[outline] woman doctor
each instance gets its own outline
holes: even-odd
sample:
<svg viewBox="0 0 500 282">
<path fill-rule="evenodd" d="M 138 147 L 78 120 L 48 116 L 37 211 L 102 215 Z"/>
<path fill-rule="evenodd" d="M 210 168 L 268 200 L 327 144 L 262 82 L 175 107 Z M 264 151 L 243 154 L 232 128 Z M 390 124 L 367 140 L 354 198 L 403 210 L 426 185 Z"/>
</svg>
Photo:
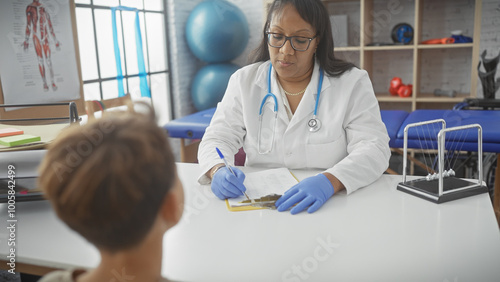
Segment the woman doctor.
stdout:
<svg viewBox="0 0 500 282">
<path fill-rule="evenodd" d="M 212 192 L 221 199 L 241 196 L 246 189 L 243 183 L 245 176 L 241 170 L 234 168 L 235 176 L 225 167 L 215 149 L 219 148 L 230 164 L 234 162 L 234 155 L 242 146 L 246 154 L 245 166 L 274 167 L 285 167 L 291 169 L 324 169 L 323 173 L 305 179 L 288 190 L 276 203 L 277 211 L 285 211 L 297 204 L 290 212 L 295 214 L 305 209 L 310 213 L 316 211 L 334 194 L 344 189 L 350 193 L 373 182 L 380 177 L 387 168 L 390 155 L 388 134 L 381 119 L 379 107 L 369 78 L 366 72 L 334 57 L 334 47 L 329 17 L 326 9 L 319 0 L 275 0 L 271 5 L 264 29 L 262 42 L 255 52 L 255 63 L 242 68 L 233 74 L 229 81 L 226 92 L 216 111 L 199 147 L 198 158 L 203 173 L 199 179 L 200 184 L 211 184 Z"/>
</svg>

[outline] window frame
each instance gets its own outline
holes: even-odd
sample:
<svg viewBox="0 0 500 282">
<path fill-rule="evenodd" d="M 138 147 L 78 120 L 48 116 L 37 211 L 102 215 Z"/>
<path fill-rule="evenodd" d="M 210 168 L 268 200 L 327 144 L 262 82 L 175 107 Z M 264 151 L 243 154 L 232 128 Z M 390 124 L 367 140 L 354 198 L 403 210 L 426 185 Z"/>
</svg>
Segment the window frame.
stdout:
<svg viewBox="0 0 500 282">
<path fill-rule="evenodd" d="M 141 32 L 143 36 L 143 40 L 144 60 L 148 62 L 146 69 L 148 84 L 151 85 L 151 75 L 164 74 L 167 76 L 168 101 L 170 110 L 169 120 L 172 120 L 173 111 L 174 109 L 172 95 L 172 83 L 171 64 L 168 40 L 168 17 L 167 13 L 168 9 L 168 0 L 163 0 L 163 10 L 160 11 L 137 8 L 140 13 L 142 13 L 142 19 L 144 22 L 144 28 Z M 149 52 L 146 13 L 153 13 L 162 14 L 164 18 L 164 34 L 166 41 L 165 48 L 166 70 L 150 72 L 151 64 Z M 103 82 L 117 80 L 117 76 L 103 78 L 101 74 L 101 66 L 100 64 L 95 11 L 98 10 L 107 10 L 111 12 L 111 6 L 93 5 L 94 0 L 90 0 L 90 4 L 79 3 L 75 3 L 75 13 L 77 8 L 83 8 L 90 9 L 92 17 L 92 24 L 94 40 L 95 57 L 97 68 L 97 79 L 92 79 L 82 80 L 83 84 L 87 84 L 98 83 L 99 89 L 100 99 L 103 100 Z M 124 32 L 123 23 L 122 11 L 118 10 L 120 17 L 117 17 L 117 24 L 121 25 L 121 43 L 123 50 L 122 65 L 124 72 L 122 76 L 127 89 L 129 89 L 129 79 L 132 78 L 139 77 L 139 74 L 129 74 L 127 67 L 125 36 Z M 142 2 L 142 7 L 145 7 L 145 0 L 137 0 Z M 122 5 L 122 0 L 118 0 L 118 5 Z M 78 18 L 76 21 L 78 26 Z"/>
</svg>

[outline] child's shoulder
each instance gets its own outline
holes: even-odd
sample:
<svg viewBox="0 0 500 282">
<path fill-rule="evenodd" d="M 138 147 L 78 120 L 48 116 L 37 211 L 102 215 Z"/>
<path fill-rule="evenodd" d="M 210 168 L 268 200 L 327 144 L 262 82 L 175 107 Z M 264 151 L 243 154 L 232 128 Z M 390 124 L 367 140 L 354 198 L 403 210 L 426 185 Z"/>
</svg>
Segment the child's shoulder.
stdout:
<svg viewBox="0 0 500 282">
<path fill-rule="evenodd" d="M 72 282 L 76 281 L 75 278 L 76 278 L 87 271 L 86 270 L 78 269 L 75 269 L 71 270 L 64 270 L 54 271 L 49 273 L 41 278 L 38 282 Z M 161 277 L 159 282 L 169 282 L 169 280 L 163 277 Z"/>
<path fill-rule="evenodd" d="M 65 270 L 55 271 L 51 272 L 44 276 L 38 281 L 40 282 L 75 282 L 74 278 L 75 278 L 82 274 L 86 272 L 85 270 L 78 269 L 76 269 L 71 270 Z"/>
</svg>

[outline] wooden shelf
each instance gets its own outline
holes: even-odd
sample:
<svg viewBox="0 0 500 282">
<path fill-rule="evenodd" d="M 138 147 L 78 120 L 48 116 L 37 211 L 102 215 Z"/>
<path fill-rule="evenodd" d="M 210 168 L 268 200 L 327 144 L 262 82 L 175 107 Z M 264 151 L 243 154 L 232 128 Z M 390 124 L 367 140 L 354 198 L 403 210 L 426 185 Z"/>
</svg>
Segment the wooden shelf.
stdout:
<svg viewBox="0 0 500 282">
<path fill-rule="evenodd" d="M 438 97 L 434 97 L 416 98 L 417 103 L 418 102 L 423 102 L 442 103 L 458 103 L 463 101 L 464 99 L 464 97 L 442 97 L 436 96 Z"/>
<path fill-rule="evenodd" d="M 335 3 L 350 2 L 358 2 L 361 0 L 321 0 L 322 2 L 327 3 Z"/>
<path fill-rule="evenodd" d="M 417 98 L 416 99 L 417 102 L 424 102 L 445 103 L 456 103 L 461 102 L 466 98 L 470 97 L 470 93 L 460 93 L 455 96 L 456 97 L 442 96 L 437 96 L 431 93 L 419 93 Z"/>
<path fill-rule="evenodd" d="M 391 4 L 387 1 L 377 0 L 323 0 L 331 14 L 346 14 L 350 20 L 348 30 L 350 35 L 349 42 L 356 46 L 340 47 L 335 48 L 335 52 L 340 52 L 339 57 L 355 62 L 362 69 L 366 70 L 370 76 L 379 102 L 383 102 L 385 108 L 411 110 L 430 108 L 448 109 L 450 104 L 462 102 L 466 98 L 475 98 L 477 94 L 478 75 L 477 68 L 479 61 L 479 40 L 481 32 L 481 14 L 482 0 L 476 0 L 469 4 L 461 6 L 462 16 L 466 15 L 467 20 L 456 15 L 457 10 L 447 11 L 459 4 L 454 0 L 431 1 L 427 0 L 410 0 Z M 473 39 L 474 43 L 438 44 L 424 44 L 418 43 L 430 38 L 438 38 L 449 31 L 446 26 L 451 20 L 462 25 L 460 29 L 466 30 Z M 372 42 L 387 42 L 391 40 L 390 34 L 394 25 L 403 22 L 407 22 L 414 28 L 413 43 L 405 45 L 366 46 Z M 391 79 L 395 76 L 401 76 L 405 84 L 413 84 L 413 96 L 405 98 L 390 95 L 387 91 Z M 436 96 L 431 93 L 435 88 L 446 88 L 444 85 L 461 86 L 455 90 L 468 93 L 459 93 L 456 97 Z M 466 63 L 455 68 L 446 68 L 449 63 L 454 61 L 458 55 Z M 263 0 L 265 6 L 274 0 Z M 429 75 L 429 68 L 437 73 Z M 381 69 L 388 70 L 382 73 Z"/>
<path fill-rule="evenodd" d="M 335 47 L 334 50 L 338 52 L 344 52 L 355 51 L 359 51 L 362 49 L 358 46 L 350 46 L 348 47 Z"/>
<path fill-rule="evenodd" d="M 471 43 L 459 43 L 457 44 L 420 44 L 416 47 L 419 49 L 444 49 L 463 48 L 473 48 L 475 44 Z"/>
<path fill-rule="evenodd" d="M 402 50 L 413 50 L 415 46 L 411 45 L 387 45 L 385 46 L 364 46 L 363 49 L 369 51 L 383 51 Z"/>
<path fill-rule="evenodd" d="M 405 98 L 398 96 L 391 95 L 391 94 L 387 92 L 382 93 L 377 91 L 376 96 L 378 100 L 378 101 L 389 102 L 412 102 L 410 98 L 412 97 Z"/>
<path fill-rule="evenodd" d="M 404 97 L 394 96 L 382 96 L 376 95 L 378 101 L 381 102 L 388 102 L 405 103 L 411 103 L 412 101 L 411 97 L 403 98 Z"/>
</svg>

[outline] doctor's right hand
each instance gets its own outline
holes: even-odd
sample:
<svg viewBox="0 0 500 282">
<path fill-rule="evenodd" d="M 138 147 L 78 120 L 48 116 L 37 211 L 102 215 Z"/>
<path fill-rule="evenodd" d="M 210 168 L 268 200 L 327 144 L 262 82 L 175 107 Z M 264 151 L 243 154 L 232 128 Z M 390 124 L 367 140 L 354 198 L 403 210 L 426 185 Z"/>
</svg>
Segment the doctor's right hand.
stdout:
<svg viewBox="0 0 500 282">
<path fill-rule="evenodd" d="M 245 174 L 240 170 L 234 167 L 231 167 L 235 174 L 234 176 L 230 170 L 226 167 L 222 167 L 216 171 L 212 178 L 211 188 L 213 192 L 216 196 L 222 200 L 229 198 L 234 198 L 243 195 L 243 192 L 247 190 L 243 183 L 245 178 Z"/>
</svg>

